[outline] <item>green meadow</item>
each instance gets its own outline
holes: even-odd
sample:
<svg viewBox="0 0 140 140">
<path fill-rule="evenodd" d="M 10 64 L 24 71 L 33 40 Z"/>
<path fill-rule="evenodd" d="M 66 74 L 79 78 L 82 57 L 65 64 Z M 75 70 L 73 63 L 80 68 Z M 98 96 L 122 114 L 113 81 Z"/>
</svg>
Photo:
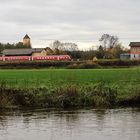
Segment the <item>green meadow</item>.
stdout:
<svg viewBox="0 0 140 140">
<path fill-rule="evenodd" d="M 20 86 L 22 87 L 27 86 L 31 87 L 38 86 L 58 86 L 68 84 L 75 84 L 80 86 L 82 85 L 86 86 L 87 85 L 94 84 L 100 82 L 104 82 L 113 85 L 122 85 L 122 83 L 124 87 L 131 83 L 134 84 L 139 84 L 140 82 L 140 68 L 128 68 L 124 69 L 75 69 L 68 70 L 68 69 L 39 69 L 27 70 L 0 70 L 0 81 L 6 82 L 7 85 L 12 86 Z"/>
<path fill-rule="evenodd" d="M 0 70 L 0 88 L 1 92 L 0 99 L 1 100 L 0 107 L 15 105 L 25 106 L 46 107 L 55 107 L 76 106 L 90 106 L 94 105 L 98 106 L 106 104 L 107 105 L 111 105 L 118 102 L 121 103 L 121 102 L 126 103 L 139 102 L 140 98 L 140 70 L 139 66 L 134 68 L 112 69 L 42 69 L 20 70 Z"/>
</svg>

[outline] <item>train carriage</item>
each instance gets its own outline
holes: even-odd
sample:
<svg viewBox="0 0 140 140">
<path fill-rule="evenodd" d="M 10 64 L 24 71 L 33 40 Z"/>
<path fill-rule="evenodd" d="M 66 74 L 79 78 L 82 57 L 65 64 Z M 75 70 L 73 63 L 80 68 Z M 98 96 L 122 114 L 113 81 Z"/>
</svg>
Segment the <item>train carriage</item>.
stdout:
<svg viewBox="0 0 140 140">
<path fill-rule="evenodd" d="M 14 61 L 18 60 L 25 61 L 32 61 L 37 60 L 35 61 L 40 60 L 44 60 L 48 61 L 46 60 L 51 61 L 67 61 L 71 60 L 71 57 L 68 55 L 49 55 L 47 56 L 4 56 L 0 57 L 0 61 Z"/>
</svg>

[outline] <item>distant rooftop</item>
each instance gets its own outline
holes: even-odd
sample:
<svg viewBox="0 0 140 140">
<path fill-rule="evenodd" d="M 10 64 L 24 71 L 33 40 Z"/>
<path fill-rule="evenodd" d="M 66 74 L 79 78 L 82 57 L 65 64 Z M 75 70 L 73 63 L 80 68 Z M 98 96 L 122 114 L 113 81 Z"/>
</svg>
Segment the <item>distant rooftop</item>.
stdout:
<svg viewBox="0 0 140 140">
<path fill-rule="evenodd" d="M 130 42 L 129 46 L 134 47 L 140 47 L 140 42 Z"/>
<path fill-rule="evenodd" d="M 30 39 L 30 37 L 26 34 L 24 38 L 22 39 Z"/>
<path fill-rule="evenodd" d="M 34 52 L 41 52 L 45 49 L 39 48 L 36 48 L 32 49 L 6 49 L 2 51 L 2 54 L 5 55 L 15 56 L 16 55 L 30 55 Z"/>
</svg>

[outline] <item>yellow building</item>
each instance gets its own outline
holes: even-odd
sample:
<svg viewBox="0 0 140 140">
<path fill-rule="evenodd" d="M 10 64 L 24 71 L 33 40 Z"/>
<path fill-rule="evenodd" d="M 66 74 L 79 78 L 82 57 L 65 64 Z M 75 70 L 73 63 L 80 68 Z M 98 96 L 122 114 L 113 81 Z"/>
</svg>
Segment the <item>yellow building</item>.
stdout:
<svg viewBox="0 0 140 140">
<path fill-rule="evenodd" d="M 32 56 L 47 56 L 47 53 L 45 49 L 41 49 L 37 48 L 38 49 L 34 48 L 36 49 L 32 49 Z"/>
</svg>

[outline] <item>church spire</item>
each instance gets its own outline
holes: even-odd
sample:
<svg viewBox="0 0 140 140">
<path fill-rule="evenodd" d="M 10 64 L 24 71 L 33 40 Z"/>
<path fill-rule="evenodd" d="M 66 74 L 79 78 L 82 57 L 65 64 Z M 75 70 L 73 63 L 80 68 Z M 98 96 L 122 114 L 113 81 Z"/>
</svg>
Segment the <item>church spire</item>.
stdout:
<svg viewBox="0 0 140 140">
<path fill-rule="evenodd" d="M 31 47 L 31 44 L 30 37 L 26 34 L 23 39 L 23 45 L 27 47 Z"/>
</svg>

